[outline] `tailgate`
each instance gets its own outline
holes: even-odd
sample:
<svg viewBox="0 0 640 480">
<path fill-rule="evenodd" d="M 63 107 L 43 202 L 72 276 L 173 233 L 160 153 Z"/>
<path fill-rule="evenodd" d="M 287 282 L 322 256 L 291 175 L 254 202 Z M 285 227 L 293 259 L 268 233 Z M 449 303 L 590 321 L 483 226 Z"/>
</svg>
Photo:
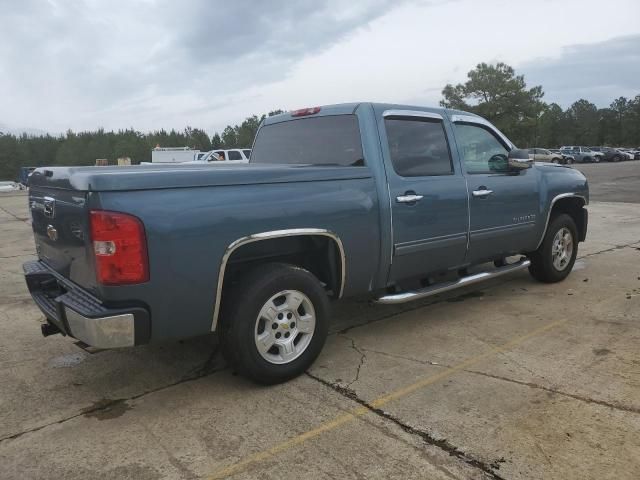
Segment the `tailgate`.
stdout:
<svg viewBox="0 0 640 480">
<path fill-rule="evenodd" d="M 47 187 L 43 185 L 31 186 L 29 194 L 29 202 L 37 254 L 39 258 L 59 274 L 90 290 L 94 290 L 96 285 L 92 256 L 89 249 L 88 226 L 87 192 Z"/>
</svg>

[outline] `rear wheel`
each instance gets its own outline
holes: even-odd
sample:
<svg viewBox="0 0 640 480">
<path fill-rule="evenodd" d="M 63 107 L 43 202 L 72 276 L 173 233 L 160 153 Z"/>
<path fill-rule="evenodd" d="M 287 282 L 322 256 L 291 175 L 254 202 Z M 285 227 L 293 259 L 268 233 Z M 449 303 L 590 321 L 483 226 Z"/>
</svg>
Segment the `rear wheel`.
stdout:
<svg viewBox="0 0 640 480">
<path fill-rule="evenodd" d="M 258 268 L 242 279 L 241 285 L 232 291 L 225 302 L 221 334 L 222 347 L 227 361 L 245 376 L 259 383 L 268 384 L 280 383 L 303 373 L 314 361 L 324 345 L 328 332 L 329 302 L 323 287 L 316 277 L 304 269 L 286 264 L 270 264 Z"/>
<path fill-rule="evenodd" d="M 578 235 L 576 225 L 572 217 L 566 214 L 559 214 L 551 219 L 542 243 L 536 252 L 529 255 L 531 262 L 529 269 L 532 276 L 541 282 L 552 283 L 564 280 L 572 270 L 578 252 Z"/>
</svg>

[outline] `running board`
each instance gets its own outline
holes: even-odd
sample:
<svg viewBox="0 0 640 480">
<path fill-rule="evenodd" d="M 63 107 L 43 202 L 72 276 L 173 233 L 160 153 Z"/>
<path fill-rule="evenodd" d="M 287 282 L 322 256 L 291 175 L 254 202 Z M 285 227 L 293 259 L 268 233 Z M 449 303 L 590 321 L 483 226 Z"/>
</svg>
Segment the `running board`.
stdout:
<svg viewBox="0 0 640 480">
<path fill-rule="evenodd" d="M 377 299 L 376 302 L 383 304 L 398 304 L 416 300 L 470 285 L 483 281 L 495 278 L 500 276 L 527 268 L 532 263 L 527 259 L 522 259 L 516 263 L 497 268 L 489 272 L 483 272 L 463 277 L 455 281 L 434 285 L 418 290 L 386 295 Z"/>
</svg>

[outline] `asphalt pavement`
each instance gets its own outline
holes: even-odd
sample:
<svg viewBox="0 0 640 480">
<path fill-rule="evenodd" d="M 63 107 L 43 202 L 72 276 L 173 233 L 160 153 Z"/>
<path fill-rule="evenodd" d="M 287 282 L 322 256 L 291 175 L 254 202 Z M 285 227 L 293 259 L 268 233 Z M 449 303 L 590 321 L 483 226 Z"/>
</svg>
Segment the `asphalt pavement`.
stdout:
<svg viewBox="0 0 640 480">
<path fill-rule="evenodd" d="M 579 170 L 587 177 L 590 187 L 590 193 L 592 201 L 621 202 L 640 203 L 640 161 L 624 161 L 626 162 L 612 163 L 606 162 L 595 164 L 576 164 L 572 167 Z"/>
</svg>

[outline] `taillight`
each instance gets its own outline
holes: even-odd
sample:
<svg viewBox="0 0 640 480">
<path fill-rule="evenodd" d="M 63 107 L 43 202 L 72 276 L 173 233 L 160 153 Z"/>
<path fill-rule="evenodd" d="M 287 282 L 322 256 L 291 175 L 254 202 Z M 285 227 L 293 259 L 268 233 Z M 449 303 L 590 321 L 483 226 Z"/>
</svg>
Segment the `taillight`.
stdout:
<svg viewBox="0 0 640 480">
<path fill-rule="evenodd" d="M 90 222 L 91 236 L 95 258 L 97 281 L 105 285 L 117 285 L 141 283 L 149 281 L 148 256 L 144 226 L 138 218 L 124 213 L 98 210 L 91 210 L 90 215 Z"/>
<path fill-rule="evenodd" d="M 294 117 L 298 117 L 312 115 L 319 113 L 321 111 L 321 107 L 313 107 L 311 108 L 305 108 L 297 110 L 291 112 L 291 116 Z"/>
</svg>

